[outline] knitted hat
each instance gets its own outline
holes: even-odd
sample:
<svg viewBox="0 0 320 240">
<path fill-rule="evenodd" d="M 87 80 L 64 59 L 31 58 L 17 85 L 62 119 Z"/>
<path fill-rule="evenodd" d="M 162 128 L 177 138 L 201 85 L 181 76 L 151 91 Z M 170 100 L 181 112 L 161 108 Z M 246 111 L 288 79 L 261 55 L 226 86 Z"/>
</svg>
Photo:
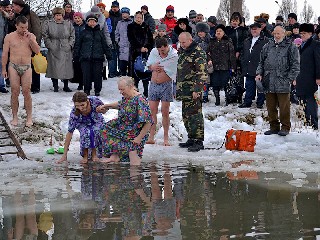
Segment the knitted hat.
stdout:
<svg viewBox="0 0 320 240">
<path fill-rule="evenodd" d="M 25 4 L 24 0 L 14 0 L 11 2 L 22 7 L 26 6 L 25 5 Z"/>
<path fill-rule="evenodd" d="M 167 6 L 166 10 L 167 12 L 170 11 L 174 12 L 174 7 L 172 5 L 168 5 L 170 6 Z"/>
<path fill-rule="evenodd" d="M 297 15 L 294 13 L 289 13 L 288 16 L 288 18 L 294 18 L 297 22 Z"/>
<path fill-rule="evenodd" d="M 98 18 L 93 14 L 89 14 L 86 18 L 86 22 L 90 21 L 91 20 L 95 20 L 93 21 L 98 22 Z"/>
<path fill-rule="evenodd" d="M 214 16 L 210 16 L 207 21 L 212 23 L 216 25 L 217 23 L 217 18 Z"/>
<path fill-rule="evenodd" d="M 196 25 L 196 30 L 197 34 L 198 32 L 202 32 L 209 33 L 210 32 L 210 28 L 208 24 L 204 22 L 198 22 Z"/>
<path fill-rule="evenodd" d="M 158 27 L 158 31 L 166 31 L 167 29 L 167 25 L 165 24 L 160 24 Z"/>
<path fill-rule="evenodd" d="M 65 12 L 63 8 L 59 7 L 56 7 L 52 9 L 52 14 L 53 16 L 57 14 L 62 14 L 64 17 L 65 13 Z"/>
<path fill-rule="evenodd" d="M 221 29 L 225 32 L 226 31 L 226 27 L 222 24 L 218 24 L 215 29 L 215 30 L 220 29 Z"/>
<path fill-rule="evenodd" d="M 314 33 L 314 28 L 313 24 L 306 23 L 302 23 L 304 24 L 301 24 L 299 28 L 299 32 L 305 32 Z"/>
<path fill-rule="evenodd" d="M 79 18 L 83 19 L 83 14 L 80 12 L 75 12 L 73 16 L 74 17 L 81 17 Z"/>
<path fill-rule="evenodd" d="M 192 19 L 192 18 L 196 18 L 197 14 L 195 10 L 190 10 L 189 13 L 189 18 Z"/>
<path fill-rule="evenodd" d="M 111 5 L 111 7 L 119 7 L 119 2 L 117 1 L 113 1 Z"/>
<path fill-rule="evenodd" d="M 142 6 L 141 7 L 141 11 L 143 9 L 147 11 L 148 13 L 148 6 L 144 5 Z"/>
<path fill-rule="evenodd" d="M 302 42 L 302 39 L 301 38 L 297 38 L 295 39 L 294 39 L 293 43 L 296 44 L 300 44 L 301 46 Z"/>
<path fill-rule="evenodd" d="M 101 8 L 105 9 L 106 7 L 107 6 L 103 3 L 101 2 L 97 4 L 96 5 L 100 8 Z"/>
<path fill-rule="evenodd" d="M 130 9 L 126 7 L 122 7 L 124 8 L 121 8 L 120 12 L 122 13 L 126 13 L 130 15 Z"/>
<path fill-rule="evenodd" d="M 91 8 L 91 12 L 94 13 L 100 13 L 100 10 L 98 6 L 92 6 Z"/>
<path fill-rule="evenodd" d="M 279 21 L 283 22 L 284 20 L 282 16 L 277 16 L 275 20 L 279 20 Z"/>
</svg>

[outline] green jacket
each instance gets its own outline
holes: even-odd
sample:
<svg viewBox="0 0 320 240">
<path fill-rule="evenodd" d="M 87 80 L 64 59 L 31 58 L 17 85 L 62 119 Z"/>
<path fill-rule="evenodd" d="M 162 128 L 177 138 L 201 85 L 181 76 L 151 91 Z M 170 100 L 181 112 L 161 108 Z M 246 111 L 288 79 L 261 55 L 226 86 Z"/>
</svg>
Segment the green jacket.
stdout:
<svg viewBox="0 0 320 240">
<path fill-rule="evenodd" d="M 179 57 L 177 69 L 177 87 L 176 100 L 187 100 L 192 99 L 192 93 L 195 92 L 201 93 L 203 91 L 203 87 L 208 78 L 207 67 L 207 58 L 206 54 L 202 49 L 196 42 L 192 42 L 190 46 L 186 49 L 180 48 L 179 53 Z"/>
</svg>

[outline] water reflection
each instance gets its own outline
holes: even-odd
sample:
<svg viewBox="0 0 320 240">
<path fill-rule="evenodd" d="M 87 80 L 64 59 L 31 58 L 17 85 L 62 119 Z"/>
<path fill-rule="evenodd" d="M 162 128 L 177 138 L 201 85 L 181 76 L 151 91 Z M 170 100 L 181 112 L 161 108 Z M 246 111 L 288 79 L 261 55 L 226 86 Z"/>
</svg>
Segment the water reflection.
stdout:
<svg viewBox="0 0 320 240">
<path fill-rule="evenodd" d="M 241 169 L 242 165 L 250 165 L 251 161 L 243 161 L 233 165 L 231 171 L 226 173 L 212 173 L 199 166 L 177 166 L 150 164 L 139 167 L 124 165 L 94 165 L 81 169 L 68 168 L 56 173 L 60 173 L 65 182 L 64 186 L 55 186 L 53 182 L 47 181 L 47 191 L 37 191 L 37 187 L 27 183 L 22 192 L 19 185 L 12 194 L 5 194 L 5 187 L 1 188 L 0 209 L 0 240 L 19 239 L 55 239 L 60 240 L 69 239 L 210 239 L 315 239 L 320 236 L 320 214 L 319 174 L 308 174 L 304 187 L 300 188 L 287 184 L 293 180 L 291 175 L 276 172 L 270 173 L 259 173 Z M 58 194 L 54 197 L 46 192 L 58 190 Z"/>
</svg>

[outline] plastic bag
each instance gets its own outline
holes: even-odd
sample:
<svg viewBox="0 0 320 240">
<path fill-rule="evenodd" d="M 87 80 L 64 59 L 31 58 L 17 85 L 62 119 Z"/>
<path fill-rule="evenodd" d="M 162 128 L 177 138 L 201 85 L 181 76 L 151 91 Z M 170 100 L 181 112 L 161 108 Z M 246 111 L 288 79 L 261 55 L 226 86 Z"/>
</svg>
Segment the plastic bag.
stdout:
<svg viewBox="0 0 320 240">
<path fill-rule="evenodd" d="M 143 58 L 141 54 L 140 56 L 137 57 L 134 62 L 134 70 L 138 72 L 150 72 L 150 71 L 146 65 L 147 63 L 147 59 Z"/>
<path fill-rule="evenodd" d="M 33 58 L 32 56 L 32 62 L 35 72 L 39 74 L 42 73 L 46 73 L 47 67 L 47 61 L 46 57 L 45 57 L 40 53 L 36 54 Z"/>
</svg>

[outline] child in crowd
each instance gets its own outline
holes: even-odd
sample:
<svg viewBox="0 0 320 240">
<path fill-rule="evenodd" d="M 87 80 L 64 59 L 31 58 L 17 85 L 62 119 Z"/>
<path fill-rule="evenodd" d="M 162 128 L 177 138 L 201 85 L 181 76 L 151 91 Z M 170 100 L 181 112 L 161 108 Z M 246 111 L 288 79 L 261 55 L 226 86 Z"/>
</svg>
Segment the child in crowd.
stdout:
<svg viewBox="0 0 320 240">
<path fill-rule="evenodd" d="M 67 160 L 67 155 L 72 138 L 74 130 L 77 129 L 80 133 L 80 154 L 83 158 L 81 161 L 82 164 L 87 164 L 90 154 L 93 161 L 98 161 L 102 153 L 100 132 L 105 122 L 102 114 L 95 111 L 97 107 L 103 105 L 103 102 L 99 98 L 95 97 L 88 97 L 86 93 L 82 92 L 76 92 L 73 96 L 74 107 L 71 111 L 69 121 L 68 130 L 65 141 L 64 146 L 64 153 L 59 161 L 55 162 L 59 164 Z"/>
<path fill-rule="evenodd" d="M 160 24 L 158 27 L 154 41 L 155 43 L 157 39 L 163 37 L 167 39 L 169 45 L 172 45 L 172 41 L 170 37 L 167 35 L 166 28 L 167 28 L 166 24 Z"/>
</svg>

